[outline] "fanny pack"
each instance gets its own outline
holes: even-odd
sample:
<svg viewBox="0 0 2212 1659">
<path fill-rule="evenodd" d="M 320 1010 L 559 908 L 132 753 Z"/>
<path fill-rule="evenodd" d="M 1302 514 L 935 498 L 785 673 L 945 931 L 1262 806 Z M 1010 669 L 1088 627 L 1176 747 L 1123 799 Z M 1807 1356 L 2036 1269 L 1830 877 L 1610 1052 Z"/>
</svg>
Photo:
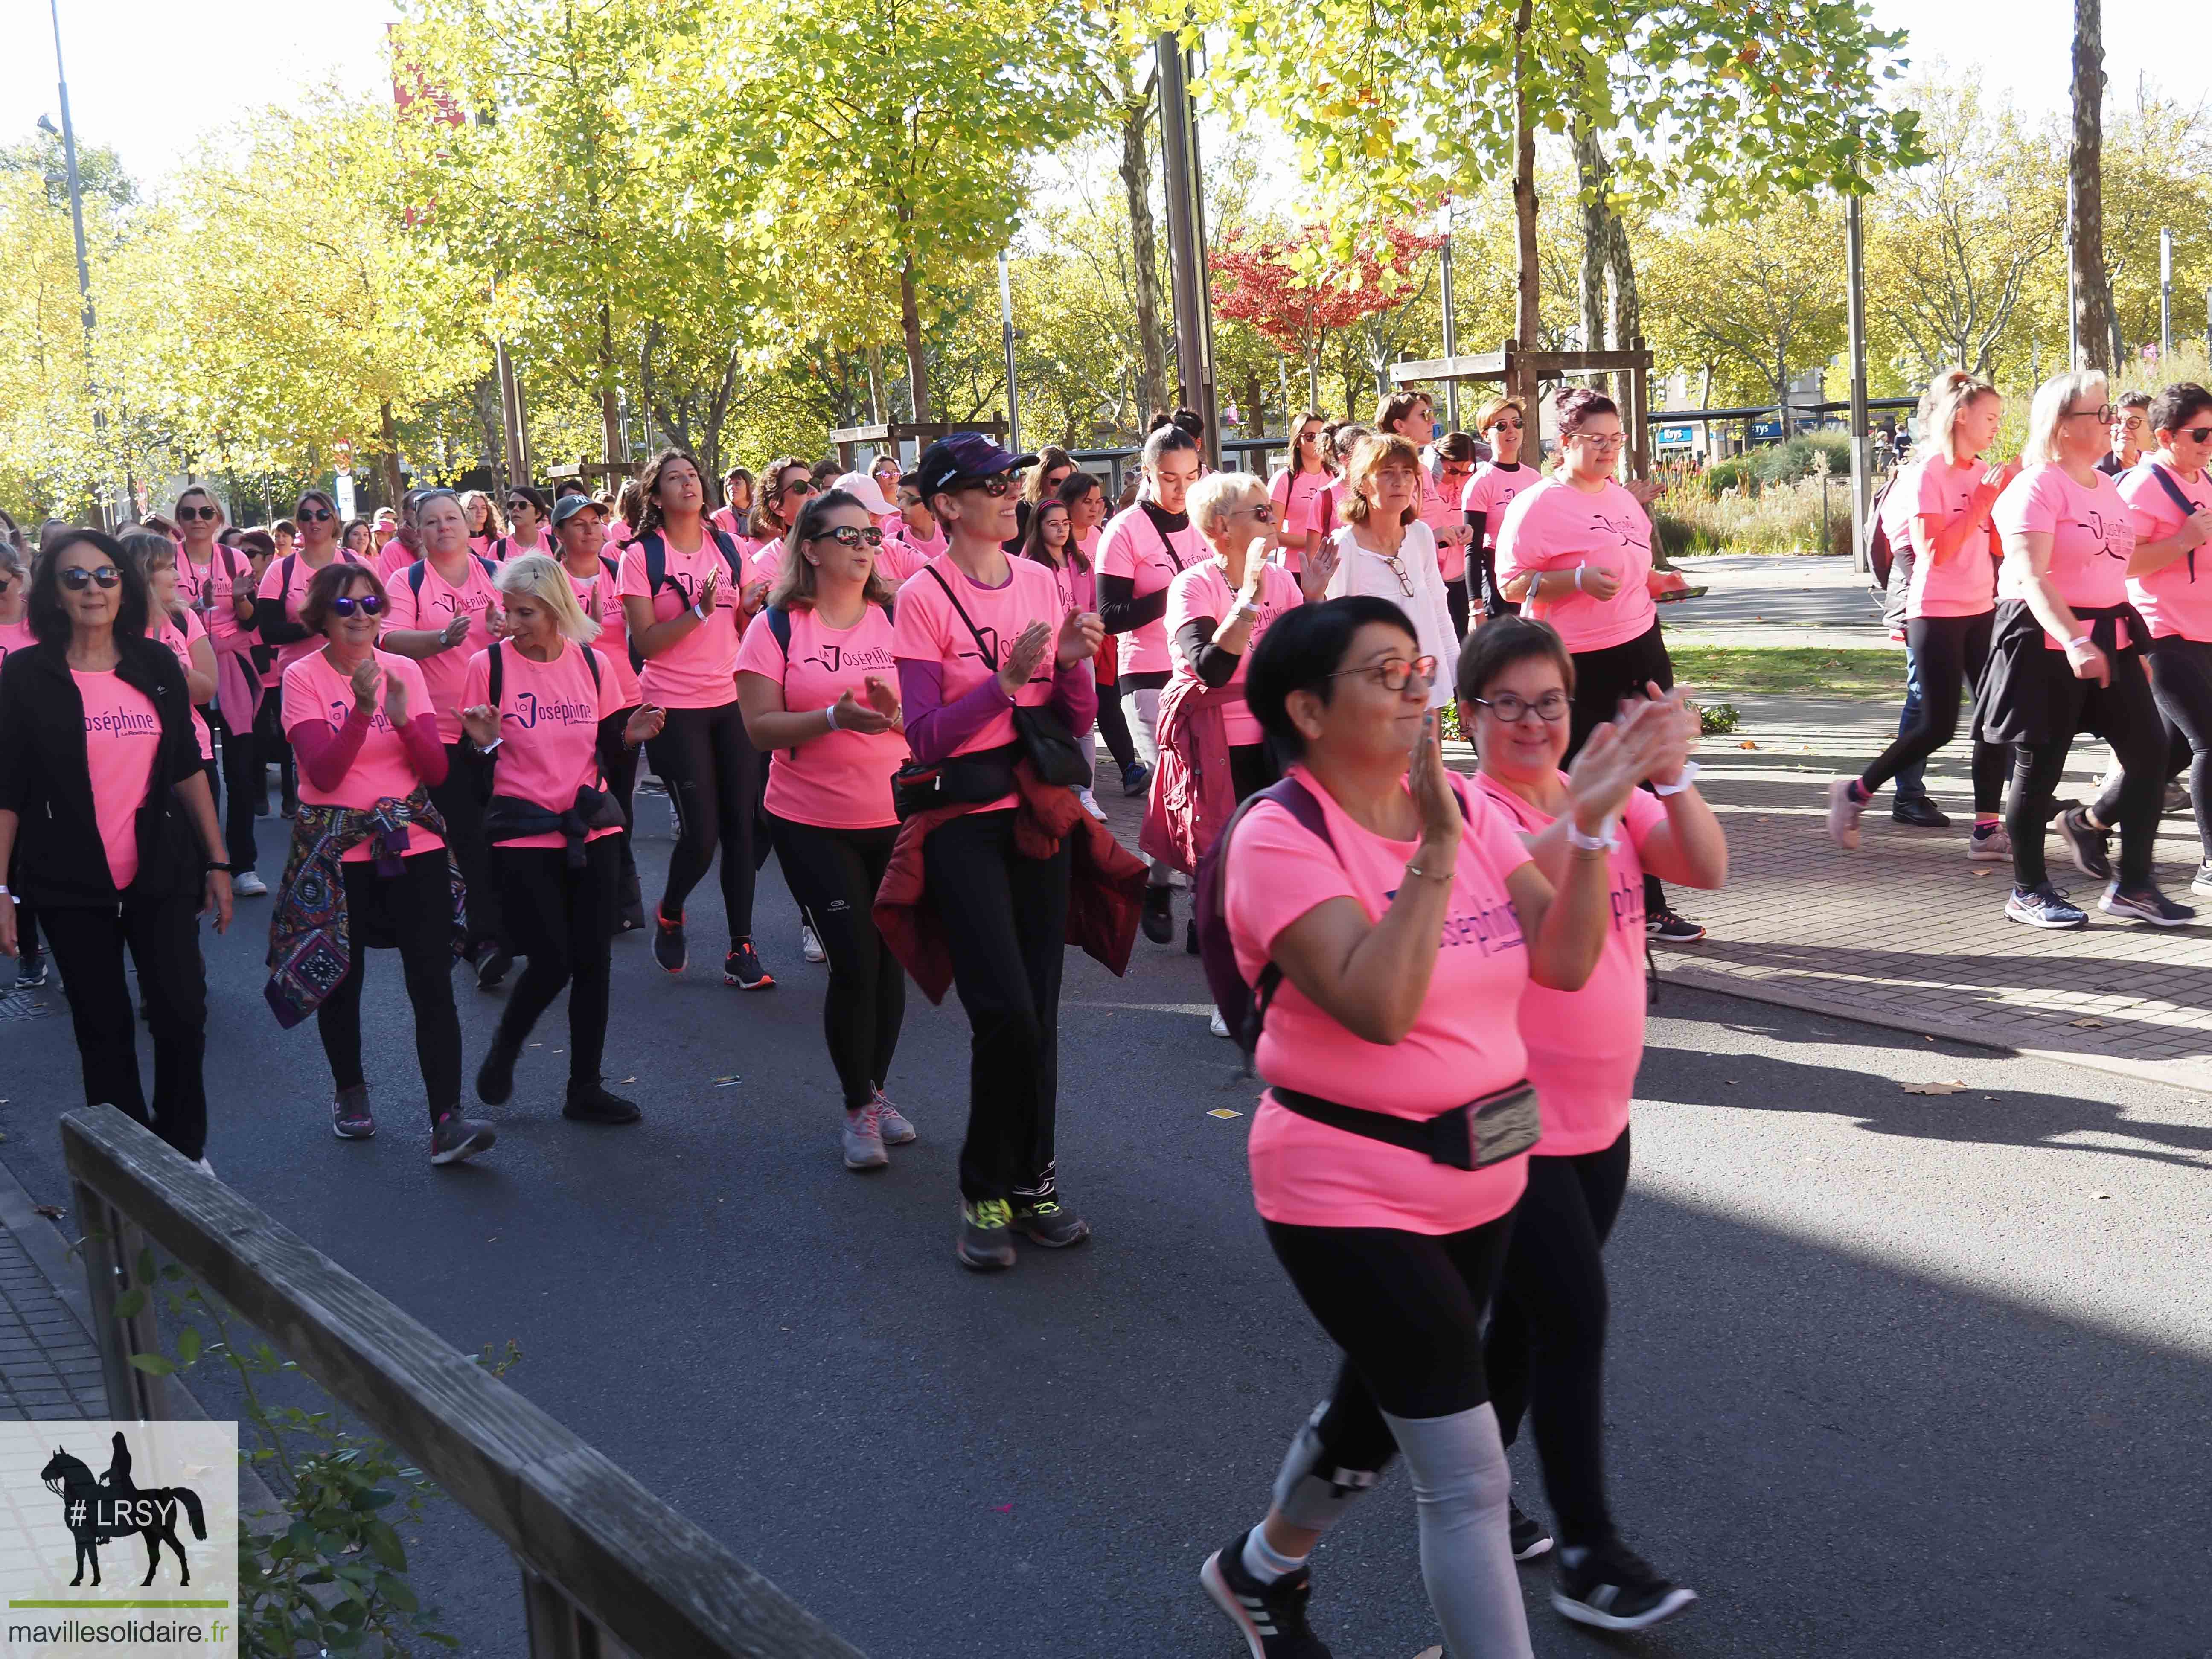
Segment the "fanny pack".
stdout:
<svg viewBox="0 0 2212 1659">
<path fill-rule="evenodd" d="M 1433 1163 L 1466 1170 L 1485 1168 L 1531 1149 L 1541 1137 L 1538 1094 L 1534 1086 L 1525 1079 L 1425 1120 L 1411 1120 L 1344 1105 L 1279 1086 L 1270 1090 L 1273 1099 L 1287 1110 L 1338 1129 L 1423 1153 Z"/>
<path fill-rule="evenodd" d="M 1016 790 L 1015 763 L 1025 752 L 1018 741 L 989 750 L 949 757 L 937 763 L 907 762 L 892 776 L 894 811 L 902 822 L 919 813 L 952 805 L 976 805 L 998 799 Z"/>
<path fill-rule="evenodd" d="M 1017 741 L 1012 747 L 1026 755 L 1043 784 L 1075 788 L 1091 781 L 1088 758 L 1064 722 L 1046 706 L 1017 704 L 1011 714 Z M 924 568 L 937 582 L 974 638 L 982 659 L 994 671 L 999 667 L 997 649 L 984 636 L 941 573 L 933 564 Z M 944 798 L 949 800 L 988 800 L 1012 787 L 1012 758 L 1007 761 L 1006 787 L 978 796 L 957 795 Z M 954 758 L 973 761 L 981 757 L 969 756 Z"/>
</svg>

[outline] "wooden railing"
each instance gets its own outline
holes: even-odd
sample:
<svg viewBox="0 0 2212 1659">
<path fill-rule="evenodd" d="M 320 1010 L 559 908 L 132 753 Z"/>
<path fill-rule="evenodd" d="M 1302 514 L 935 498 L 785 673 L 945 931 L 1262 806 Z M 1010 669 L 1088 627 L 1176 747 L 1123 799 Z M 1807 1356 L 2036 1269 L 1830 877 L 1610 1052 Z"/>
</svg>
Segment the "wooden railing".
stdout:
<svg viewBox="0 0 2212 1659">
<path fill-rule="evenodd" d="M 146 1243 L 173 1259 L 253 1325 L 334 1399 L 404 1452 L 432 1480 L 507 1543 L 521 1567 L 529 1659 L 860 1659 L 857 1651 L 598 1451 L 388 1300 L 109 1105 L 70 1111 L 61 1121 L 65 1159 L 75 1185 L 95 1324 L 112 1412 L 144 1419 L 168 1417 L 165 1381 L 132 1367 L 131 1354 L 160 1352 L 154 1296 L 129 1320 L 114 1317 L 115 1301 L 136 1283 L 135 1264 Z"/>
</svg>

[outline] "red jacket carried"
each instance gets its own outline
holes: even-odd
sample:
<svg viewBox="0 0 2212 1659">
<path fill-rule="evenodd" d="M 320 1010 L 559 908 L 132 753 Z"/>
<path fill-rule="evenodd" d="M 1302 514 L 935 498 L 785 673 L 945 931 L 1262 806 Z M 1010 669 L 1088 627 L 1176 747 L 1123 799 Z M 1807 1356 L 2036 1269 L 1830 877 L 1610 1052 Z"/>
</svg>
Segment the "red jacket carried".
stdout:
<svg viewBox="0 0 2212 1659">
<path fill-rule="evenodd" d="M 1243 687 L 1208 688 L 1194 678 L 1177 674 L 1161 693 L 1157 730 L 1158 761 L 1138 845 L 1145 854 L 1189 875 L 1235 811 L 1237 801 L 1221 705 L 1243 697 Z"/>
<path fill-rule="evenodd" d="M 1025 757 L 1014 768 L 1021 800 L 1016 811 L 1015 845 L 1023 856 L 1051 857 L 1062 840 L 1073 837 L 1066 938 L 1119 976 L 1126 972 L 1138 926 L 1146 868 L 1084 810 L 1073 790 L 1042 783 Z M 927 893 L 923 842 L 939 824 L 978 809 L 971 805 L 952 805 L 917 814 L 902 823 L 873 907 L 873 919 L 885 943 L 933 1004 L 940 1002 L 953 980 L 951 963 L 942 922 Z"/>
</svg>

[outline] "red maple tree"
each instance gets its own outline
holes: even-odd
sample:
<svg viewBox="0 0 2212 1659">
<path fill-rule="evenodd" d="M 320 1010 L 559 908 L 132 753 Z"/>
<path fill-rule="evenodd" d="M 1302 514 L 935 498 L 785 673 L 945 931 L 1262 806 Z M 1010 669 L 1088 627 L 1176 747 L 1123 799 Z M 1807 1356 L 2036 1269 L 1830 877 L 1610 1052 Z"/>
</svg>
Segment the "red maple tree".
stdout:
<svg viewBox="0 0 2212 1659">
<path fill-rule="evenodd" d="M 1337 247 L 1337 233 L 1324 226 L 1309 225 L 1281 239 L 1261 239 L 1234 234 L 1209 256 L 1209 270 L 1215 279 L 1214 309 L 1220 317 L 1249 323 L 1265 338 L 1304 362 L 1311 382 L 1331 337 L 1402 301 L 1407 282 L 1420 258 L 1441 246 L 1441 237 L 1391 222 L 1358 234 L 1348 258 Z"/>
</svg>

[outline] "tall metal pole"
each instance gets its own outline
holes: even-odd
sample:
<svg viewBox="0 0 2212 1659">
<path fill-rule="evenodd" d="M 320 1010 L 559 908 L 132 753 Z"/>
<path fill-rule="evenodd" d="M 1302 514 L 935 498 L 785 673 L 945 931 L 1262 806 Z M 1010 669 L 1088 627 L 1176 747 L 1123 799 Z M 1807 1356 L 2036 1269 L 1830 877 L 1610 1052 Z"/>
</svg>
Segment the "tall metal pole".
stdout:
<svg viewBox="0 0 2212 1659">
<path fill-rule="evenodd" d="M 1846 198 L 1846 234 L 1849 344 L 1850 356 L 1850 421 L 1852 496 L 1852 550 L 1855 572 L 1869 570 L 1867 529 L 1871 504 L 1871 459 L 1868 424 L 1868 398 L 1863 226 L 1860 196 L 1854 192 Z"/>
<path fill-rule="evenodd" d="M 1441 302 L 1443 316 L 1443 350 L 1447 360 L 1456 357 L 1453 272 L 1452 203 L 1448 197 L 1439 210 Z M 1460 430 L 1459 381 L 1454 377 L 1446 380 L 1447 430 Z"/>
<path fill-rule="evenodd" d="M 1017 383 L 1015 337 L 1011 293 L 1010 265 L 1007 252 L 1002 249 L 997 257 L 1002 319 L 1002 338 L 1007 386 L 1009 436 L 1012 449 L 1018 453 L 1021 452 L 1021 432 Z"/>
<path fill-rule="evenodd" d="M 1191 106 L 1183 53 L 1177 35 L 1164 33 L 1156 41 L 1170 243 L 1172 308 L 1176 336 L 1176 363 L 1181 404 L 1195 411 L 1205 422 L 1204 448 L 1209 465 L 1219 465 L 1218 435 L 1207 340 L 1210 307 L 1205 280 Z"/>
<path fill-rule="evenodd" d="M 95 325 L 95 312 L 90 291 L 88 253 L 84 226 L 81 181 L 63 55 L 57 0 L 49 0 L 57 65 L 58 89 L 76 258 L 82 303 L 81 313 L 88 389 L 92 391 L 93 416 L 97 446 L 105 459 L 105 410 L 94 382 L 93 336 Z M 108 522 L 108 504 L 104 495 L 99 503 L 103 526 Z"/>
<path fill-rule="evenodd" d="M 2161 368 L 2171 357 L 2172 347 L 2172 236 L 2171 229 L 2160 228 L 2160 343 Z"/>
</svg>

